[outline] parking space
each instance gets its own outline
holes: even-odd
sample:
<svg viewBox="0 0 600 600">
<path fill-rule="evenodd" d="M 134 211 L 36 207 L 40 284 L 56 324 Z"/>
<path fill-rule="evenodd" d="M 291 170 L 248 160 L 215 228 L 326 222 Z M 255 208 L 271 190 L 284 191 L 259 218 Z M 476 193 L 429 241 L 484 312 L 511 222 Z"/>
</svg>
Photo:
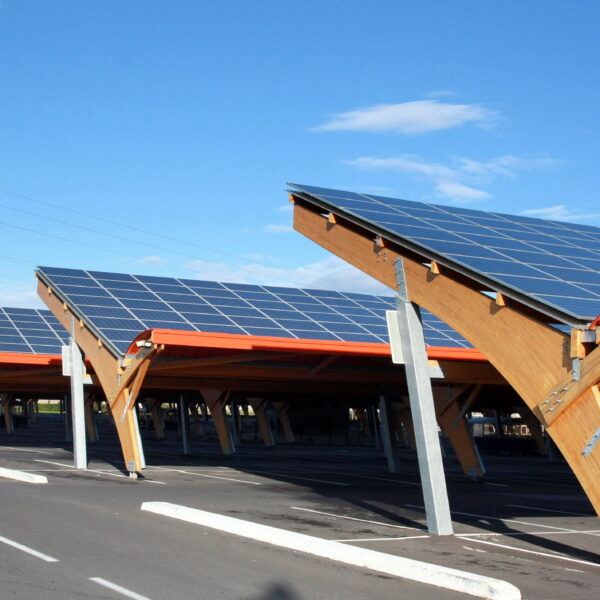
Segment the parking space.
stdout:
<svg viewBox="0 0 600 600">
<path fill-rule="evenodd" d="M 410 558 L 505 580 L 520 588 L 524 598 L 549 598 L 567 595 L 576 600 L 590 599 L 600 583 L 600 522 L 565 462 L 550 463 L 544 457 L 485 455 L 489 475 L 478 483 L 465 478 L 451 455 L 445 459 L 455 536 L 435 537 L 427 533 L 416 458 L 409 450 L 401 453 L 401 474 L 388 474 L 382 452 L 373 447 L 280 445 L 269 449 L 252 440 L 241 445 L 234 459 L 223 458 L 214 440 L 194 438 L 191 455 L 184 456 L 175 431 L 162 443 L 145 438 L 147 467 L 143 479 L 131 480 L 120 470 L 121 460 L 110 428 L 103 428 L 100 442 L 89 446 L 90 470 L 83 472 L 73 470 L 71 451 L 58 421 L 18 431 L 0 446 L 0 466 L 47 475 L 49 487 L 35 492 L 42 497 L 51 488 L 95 504 L 100 495 L 114 507 L 122 503 L 128 513 L 138 512 L 142 502 L 161 501 L 208 511 L 344 544 Z M 182 523 L 162 523 L 162 517 L 147 515 L 143 519 L 180 532 Z M 190 536 L 202 538 L 207 532 L 193 526 L 186 528 Z"/>
</svg>

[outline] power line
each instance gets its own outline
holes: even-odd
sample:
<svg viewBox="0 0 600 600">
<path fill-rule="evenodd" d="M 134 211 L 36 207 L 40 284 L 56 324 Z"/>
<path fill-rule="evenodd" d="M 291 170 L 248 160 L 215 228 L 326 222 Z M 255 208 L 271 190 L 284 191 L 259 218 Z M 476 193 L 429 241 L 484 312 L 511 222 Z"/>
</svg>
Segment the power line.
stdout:
<svg viewBox="0 0 600 600">
<path fill-rule="evenodd" d="M 86 212 L 71 208 L 67 208 L 57 204 L 41 200 L 25 195 L 17 193 L 1 188 L 0 193 L 30 201 L 36 203 L 83 216 L 87 218 L 124 228 L 134 231 L 164 239 L 168 241 L 182 244 L 229 257 L 272 268 L 272 265 L 251 259 L 246 257 L 204 246 L 191 242 L 169 236 L 132 225 L 130 223 L 124 224 L 121 222 L 115 221 L 94 215 Z"/>
</svg>

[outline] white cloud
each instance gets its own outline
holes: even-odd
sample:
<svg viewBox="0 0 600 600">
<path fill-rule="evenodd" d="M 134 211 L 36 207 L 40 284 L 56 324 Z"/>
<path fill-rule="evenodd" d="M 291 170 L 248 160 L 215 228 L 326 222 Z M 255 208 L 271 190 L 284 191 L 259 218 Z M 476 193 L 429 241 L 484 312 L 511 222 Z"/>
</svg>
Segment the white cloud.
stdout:
<svg viewBox="0 0 600 600">
<path fill-rule="evenodd" d="M 441 196 L 458 199 L 458 198 L 466 200 L 478 200 L 490 197 L 490 194 L 486 192 L 460 183 L 455 181 L 441 181 L 436 184 L 436 189 Z"/>
<path fill-rule="evenodd" d="M 556 205 L 537 209 L 533 209 L 522 211 L 519 214 L 527 216 L 559 221 L 580 221 L 600 218 L 600 212 L 592 213 L 583 213 L 571 210 L 566 207 L 566 205 Z"/>
<path fill-rule="evenodd" d="M 293 230 L 291 226 L 287 225 L 279 224 L 272 224 L 264 226 L 264 230 L 271 233 L 287 233 L 292 231 Z"/>
<path fill-rule="evenodd" d="M 0 306 L 6 307 L 47 309 L 47 308 L 37 294 L 34 279 L 31 283 L 8 281 L 0 281 Z"/>
<path fill-rule="evenodd" d="M 262 285 L 272 285 L 305 288 L 325 289 L 369 294 L 390 295 L 393 291 L 340 259 L 336 257 L 329 257 L 324 260 L 298 267 L 294 269 L 286 269 L 266 266 L 262 264 L 252 264 L 237 266 L 224 263 L 215 263 L 197 260 L 186 264 L 185 268 L 193 272 L 195 277 L 202 279 Z"/>
<path fill-rule="evenodd" d="M 289 213 L 293 211 L 293 203 L 290 202 L 284 205 L 280 205 L 275 209 L 278 210 L 276 211 Z"/>
<path fill-rule="evenodd" d="M 564 161 L 547 157 L 522 157 L 507 155 L 493 158 L 486 161 L 477 161 L 463 157 L 454 159 L 450 165 L 428 162 L 418 157 L 407 155 L 397 157 L 386 158 L 372 157 L 362 157 L 345 162 L 359 168 L 397 171 L 420 176 L 432 181 L 438 196 L 452 199 L 461 202 L 471 202 L 491 197 L 490 193 L 478 187 L 482 185 L 489 185 L 495 178 L 514 178 L 519 171 L 554 168 Z"/>
<path fill-rule="evenodd" d="M 361 108 L 352 111 L 336 114 L 327 122 L 313 129 L 315 131 L 365 131 L 380 132 L 389 131 L 405 134 L 416 134 L 456 127 L 471 122 L 483 126 L 491 126 L 496 118 L 496 113 L 477 104 L 453 104 L 431 100 L 420 100 L 395 104 L 383 104 Z"/>
<path fill-rule="evenodd" d="M 137 260 L 137 263 L 142 264 L 164 264 L 165 260 L 161 257 L 156 255 L 152 255 L 150 256 L 144 257 Z"/>
</svg>

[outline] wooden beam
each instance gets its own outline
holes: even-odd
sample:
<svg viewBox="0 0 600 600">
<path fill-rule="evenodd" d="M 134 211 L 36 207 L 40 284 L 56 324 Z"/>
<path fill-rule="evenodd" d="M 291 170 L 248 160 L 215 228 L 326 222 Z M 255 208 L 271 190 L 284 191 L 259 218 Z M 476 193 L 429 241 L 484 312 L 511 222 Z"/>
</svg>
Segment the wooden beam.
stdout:
<svg viewBox="0 0 600 600">
<path fill-rule="evenodd" d="M 372 242 L 373 232 L 339 219 L 336 227 L 327 227 L 328 223 L 317 209 L 298 199 L 294 206 L 294 228 L 323 247 L 393 289 L 396 285 L 394 262 L 399 258 L 403 259 L 406 279 L 411 301 L 428 310 L 452 327 L 483 353 L 523 399 L 532 411 L 565 381 L 573 379 L 570 340 L 565 334 L 543 322 L 535 313 L 518 309 L 514 306 L 499 306 L 495 299 L 485 295 L 475 281 L 446 269 L 441 274 L 432 274 L 425 257 L 419 257 L 389 240 L 386 259 L 382 261 Z M 593 436 L 600 422 L 600 404 L 596 402 L 590 379 L 598 382 L 597 368 L 594 364 L 594 374 L 575 390 L 579 398 L 548 430 L 581 483 L 596 510 L 600 515 L 600 449 L 583 458 L 582 450 Z"/>
<path fill-rule="evenodd" d="M 250 351 L 233 355 L 227 355 L 185 360 L 170 359 L 153 363 L 149 373 L 154 374 L 164 372 L 169 372 L 173 370 L 188 369 L 194 370 L 209 366 L 235 364 L 239 364 L 251 362 L 267 361 L 285 359 L 295 356 L 293 354 L 287 353 L 257 352 Z"/>
</svg>

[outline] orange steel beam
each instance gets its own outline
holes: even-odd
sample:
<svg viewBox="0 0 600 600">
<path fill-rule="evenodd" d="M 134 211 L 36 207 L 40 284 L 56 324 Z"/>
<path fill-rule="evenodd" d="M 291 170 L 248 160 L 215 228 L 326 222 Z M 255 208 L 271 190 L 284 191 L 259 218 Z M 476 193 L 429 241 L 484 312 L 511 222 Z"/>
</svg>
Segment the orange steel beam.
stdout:
<svg viewBox="0 0 600 600">
<path fill-rule="evenodd" d="M 482 292 L 481 285 L 440 265 L 432 269 L 430 260 L 400 247 L 392 240 L 376 243 L 374 233 L 349 221 L 342 215 L 336 215 L 335 225 L 317 208 L 297 197 L 294 207 L 294 228 L 323 247 L 391 288 L 396 290 L 395 261 L 403 260 L 406 280 L 411 301 L 425 308 L 451 326 L 482 352 L 533 410 L 551 394 L 563 388 L 562 382 L 573 380 L 569 337 L 545 323 L 534 313 L 500 304 Z M 600 423 L 600 404 L 597 384 L 600 379 L 600 371 L 595 354 L 599 348 L 582 360 L 590 365 L 585 384 L 576 385 L 573 394 L 575 398 L 567 409 L 548 427 L 548 431 L 575 473 L 599 515 L 600 513 L 600 443 L 584 456 L 583 451 L 594 437 Z"/>
</svg>

